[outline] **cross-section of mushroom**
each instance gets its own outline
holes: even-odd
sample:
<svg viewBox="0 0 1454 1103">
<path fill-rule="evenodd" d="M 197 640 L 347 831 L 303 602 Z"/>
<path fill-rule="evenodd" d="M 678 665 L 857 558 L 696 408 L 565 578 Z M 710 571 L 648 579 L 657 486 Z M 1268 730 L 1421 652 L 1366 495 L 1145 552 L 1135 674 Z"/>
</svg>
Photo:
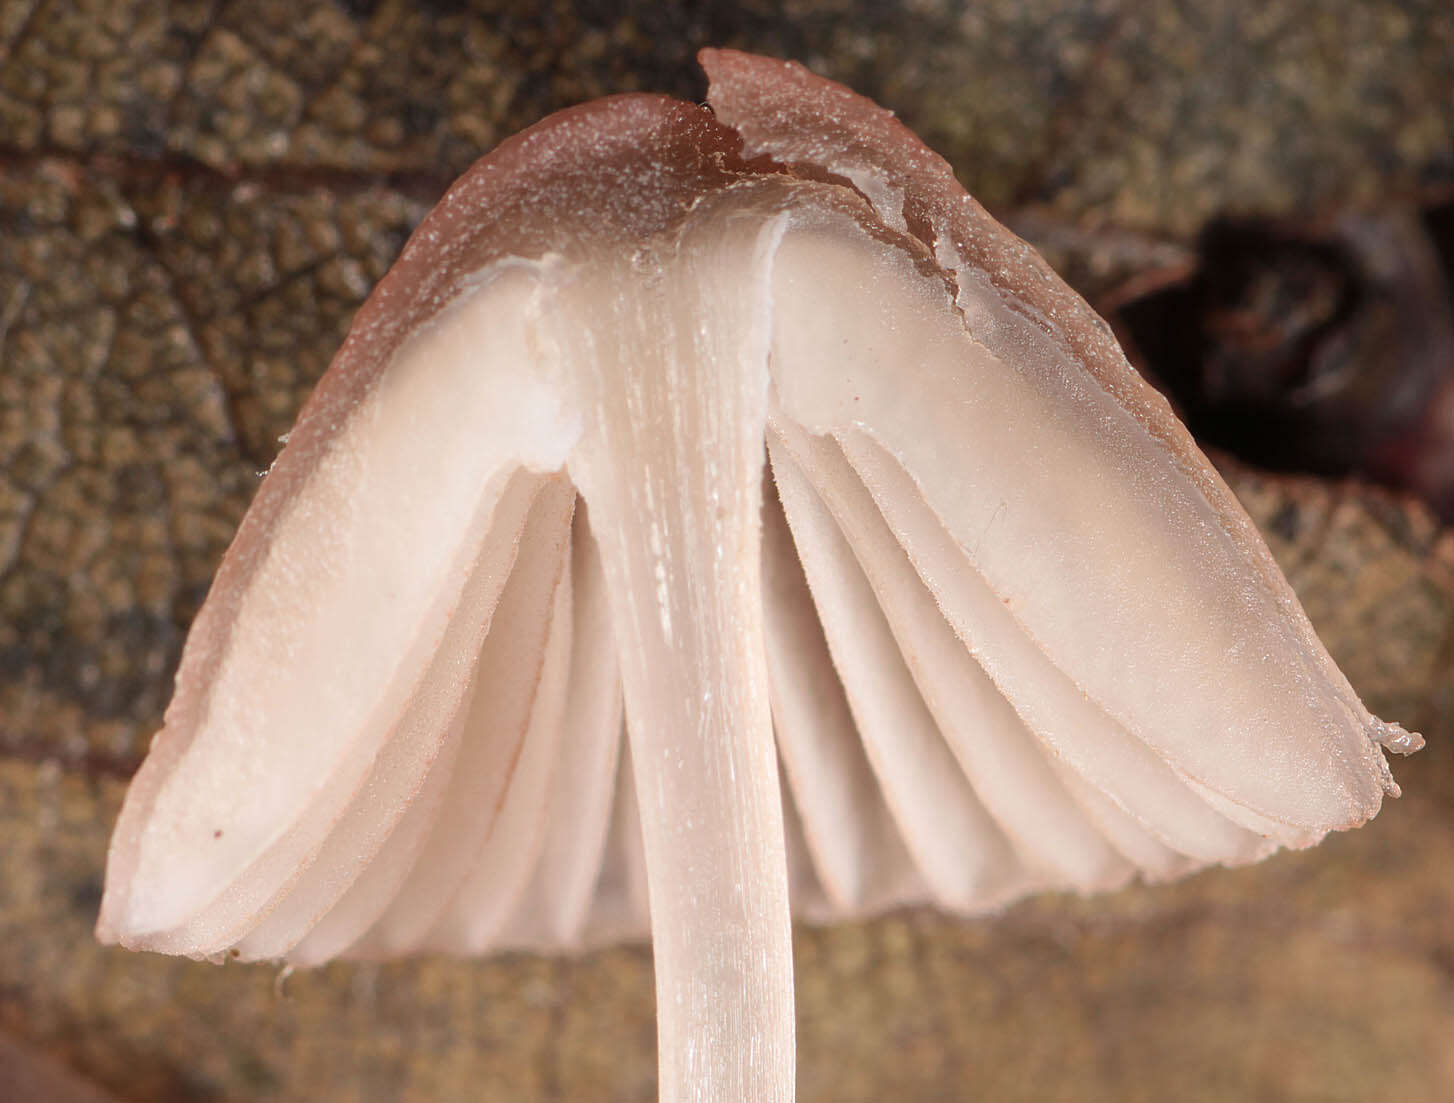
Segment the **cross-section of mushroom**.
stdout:
<svg viewBox="0 0 1454 1103">
<path fill-rule="evenodd" d="M 1418 739 L 1369 715 L 1319 643 L 1244 512 L 1087 306 L 960 190 L 946 166 L 882 109 L 794 65 L 708 50 L 712 111 L 656 96 L 614 97 L 555 115 L 482 159 L 430 214 L 367 304 L 259 492 L 190 635 L 166 724 L 130 791 L 112 847 L 99 935 L 131 947 L 246 959 L 568 948 L 651 931 L 657 970 L 662 1098 L 784 1100 L 794 1085 L 790 909 L 824 920 L 916 902 L 977 914 L 1039 889 L 1094 891 L 1216 863 L 1241 863 L 1367 820 L 1393 786 L 1380 746 L 1412 750 Z"/>
</svg>

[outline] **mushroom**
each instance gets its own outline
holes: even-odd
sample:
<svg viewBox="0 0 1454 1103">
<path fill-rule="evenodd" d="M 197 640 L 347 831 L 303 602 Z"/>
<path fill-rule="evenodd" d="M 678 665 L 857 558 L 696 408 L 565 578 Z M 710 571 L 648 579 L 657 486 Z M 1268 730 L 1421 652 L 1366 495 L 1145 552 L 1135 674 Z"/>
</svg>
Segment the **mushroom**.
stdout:
<svg viewBox="0 0 1454 1103">
<path fill-rule="evenodd" d="M 129 791 L 110 851 L 98 936 L 137 949 L 294 962 L 523 947 L 553 952 L 651 932 L 656 962 L 662 1099 L 783 1100 L 793 1097 L 794 1039 L 790 912 L 825 921 L 914 903 L 979 915 L 1039 889 L 1092 892 L 1214 864 L 1241 864 L 1367 821 L 1395 788 L 1381 749 L 1416 750 L 1418 737 L 1371 717 L 1321 645 L 1250 521 L 1165 404 L 1128 366 L 1105 326 L 1032 250 L 992 220 L 891 113 L 791 63 L 707 49 L 711 110 L 653 95 L 614 96 L 555 114 L 485 156 L 441 200 L 364 306 L 248 512 L 189 636 L 164 726 Z"/>
</svg>

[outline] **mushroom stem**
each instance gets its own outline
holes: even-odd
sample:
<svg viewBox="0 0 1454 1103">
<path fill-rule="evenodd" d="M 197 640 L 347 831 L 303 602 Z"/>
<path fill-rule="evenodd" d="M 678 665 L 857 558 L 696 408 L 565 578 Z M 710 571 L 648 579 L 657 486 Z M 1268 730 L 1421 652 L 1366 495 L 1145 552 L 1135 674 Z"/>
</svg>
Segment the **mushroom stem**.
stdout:
<svg viewBox="0 0 1454 1103">
<path fill-rule="evenodd" d="M 618 532 L 607 553 L 634 576 L 620 594 L 657 594 L 662 602 L 644 601 L 617 618 L 627 716 L 645 849 L 657 991 L 661 1100 L 790 1100 L 793 1082 L 793 989 L 786 863 L 778 779 L 761 646 L 745 642 L 762 636 L 761 620 L 757 569 L 742 546 L 715 562 L 713 524 L 672 534 L 659 556 L 649 547 L 649 534 L 665 523 L 660 515 Z M 729 521 L 742 537 L 741 509 L 733 508 Z M 662 595 L 651 574 L 669 579 Z"/>
<path fill-rule="evenodd" d="M 686 263 L 701 260 L 702 279 L 647 277 L 662 265 L 606 259 L 588 282 L 564 279 L 557 291 L 579 323 L 558 338 L 560 362 L 590 397 L 583 436 L 570 471 L 587 503 L 610 593 L 645 851 L 656 976 L 661 1101 L 792 1100 L 795 1050 L 790 915 L 780 785 L 770 712 L 761 597 L 761 493 L 767 396 L 766 257 L 776 233 L 759 218 L 756 233 L 721 250 L 685 241 L 664 245 Z"/>
</svg>

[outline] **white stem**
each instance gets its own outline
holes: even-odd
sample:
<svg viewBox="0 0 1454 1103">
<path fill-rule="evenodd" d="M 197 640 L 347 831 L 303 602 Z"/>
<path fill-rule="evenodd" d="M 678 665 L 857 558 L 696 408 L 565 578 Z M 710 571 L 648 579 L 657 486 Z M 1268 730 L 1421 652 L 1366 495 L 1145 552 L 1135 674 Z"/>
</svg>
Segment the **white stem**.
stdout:
<svg viewBox="0 0 1454 1103">
<path fill-rule="evenodd" d="M 648 596 L 617 619 L 629 732 L 644 839 L 656 973 L 661 1100 L 791 1100 L 794 1062 L 792 969 L 785 853 L 779 787 L 761 646 L 760 602 L 756 568 L 744 549 L 715 563 L 708 532 L 673 532 L 658 556 L 644 538 L 661 519 L 643 520 L 637 538 L 614 548 L 636 579 L 616 592 Z M 665 594 L 652 584 L 652 574 L 666 577 Z"/>
<path fill-rule="evenodd" d="M 763 254 L 738 237 L 730 257 L 702 256 L 684 245 L 678 254 L 720 275 L 733 290 L 695 280 L 689 270 L 670 280 L 647 280 L 623 262 L 595 274 L 590 295 L 576 283 L 560 289 L 579 321 L 558 350 L 594 400 L 584 437 L 570 464 L 599 544 L 612 606 L 644 840 L 657 982 L 661 1100 L 788 1103 L 794 1091 L 794 1026 L 790 920 L 780 787 L 768 697 L 760 580 L 761 487 L 766 395 L 766 320 L 764 299 L 750 292 Z"/>
</svg>

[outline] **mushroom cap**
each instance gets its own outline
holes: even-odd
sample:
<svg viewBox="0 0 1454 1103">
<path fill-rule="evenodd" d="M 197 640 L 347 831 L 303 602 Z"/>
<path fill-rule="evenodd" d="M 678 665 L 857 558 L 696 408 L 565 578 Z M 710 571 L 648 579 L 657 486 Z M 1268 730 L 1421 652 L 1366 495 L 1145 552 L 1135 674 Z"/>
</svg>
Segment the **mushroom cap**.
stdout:
<svg viewBox="0 0 1454 1103">
<path fill-rule="evenodd" d="M 98 936 L 136 949 L 316 962 L 332 957 L 578 947 L 648 932 L 648 874 L 669 857 L 737 886 L 774 877 L 785 858 L 795 913 L 822 921 L 918 902 L 975 915 L 1045 888 L 1088 892 L 1261 857 L 1367 821 L 1393 786 L 1380 745 L 1413 750 L 1419 740 L 1370 716 L 1320 643 L 1249 519 L 1161 398 L 1129 367 L 1105 325 L 1035 254 L 962 191 L 947 165 L 882 108 L 793 64 L 708 49 L 711 109 L 648 95 L 616 96 L 552 115 L 477 162 L 426 218 L 366 304 L 258 492 L 188 638 L 166 722 L 129 792 L 111 847 Z M 736 832 L 737 850 L 711 851 L 716 832 Z"/>
</svg>

